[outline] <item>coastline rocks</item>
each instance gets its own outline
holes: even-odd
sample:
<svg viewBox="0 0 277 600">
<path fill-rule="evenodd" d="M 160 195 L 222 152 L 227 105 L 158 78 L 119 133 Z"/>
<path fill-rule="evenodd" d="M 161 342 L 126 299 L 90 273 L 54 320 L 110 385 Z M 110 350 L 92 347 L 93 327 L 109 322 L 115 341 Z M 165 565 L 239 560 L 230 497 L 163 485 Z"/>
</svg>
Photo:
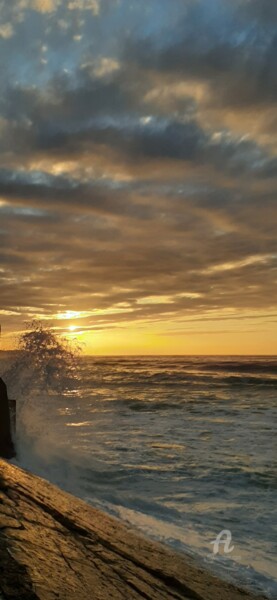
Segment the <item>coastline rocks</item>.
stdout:
<svg viewBox="0 0 277 600">
<path fill-rule="evenodd" d="M 11 433 L 11 423 L 10 418 L 9 403 L 6 385 L 0 377 L 0 456 L 3 458 L 11 458 L 15 456 L 15 451 Z"/>
<path fill-rule="evenodd" d="M 0 459 L 0 594 L 7 600 L 144 600 L 253 600 L 257 597 L 224 582 L 206 572 L 193 560 L 157 543 L 148 540 L 119 521 L 91 507 L 84 502 L 60 490 L 51 484 Z"/>
</svg>

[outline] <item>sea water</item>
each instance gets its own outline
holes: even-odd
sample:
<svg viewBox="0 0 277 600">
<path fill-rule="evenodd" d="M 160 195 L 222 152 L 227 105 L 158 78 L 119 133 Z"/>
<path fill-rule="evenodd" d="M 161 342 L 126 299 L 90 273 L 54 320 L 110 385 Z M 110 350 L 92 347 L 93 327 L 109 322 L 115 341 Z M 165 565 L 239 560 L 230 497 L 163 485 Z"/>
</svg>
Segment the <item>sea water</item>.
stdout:
<svg viewBox="0 0 277 600">
<path fill-rule="evenodd" d="M 277 597 L 276 561 L 276 506 L 277 484 L 276 460 L 277 360 L 271 357 L 159 357 L 105 358 L 100 357 L 79 359 L 80 377 L 72 393 L 42 395 L 31 394 L 24 402 L 18 399 L 17 461 L 22 466 L 46 478 L 97 507 L 131 524 L 148 536 L 161 541 L 196 558 L 202 565 L 226 579 L 273 598 Z M 216 539 L 224 543 L 214 544 Z"/>
</svg>

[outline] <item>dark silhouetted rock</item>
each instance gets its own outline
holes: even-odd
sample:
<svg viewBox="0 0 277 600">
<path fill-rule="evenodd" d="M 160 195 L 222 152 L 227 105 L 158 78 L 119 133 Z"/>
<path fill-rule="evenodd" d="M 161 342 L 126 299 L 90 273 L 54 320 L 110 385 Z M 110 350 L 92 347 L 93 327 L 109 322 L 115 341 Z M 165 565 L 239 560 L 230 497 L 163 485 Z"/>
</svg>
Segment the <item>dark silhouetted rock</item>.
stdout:
<svg viewBox="0 0 277 600">
<path fill-rule="evenodd" d="M 15 456 L 15 451 L 11 433 L 11 425 L 10 418 L 9 403 L 6 384 L 0 377 L 0 456 L 3 458 L 11 458 Z"/>
</svg>

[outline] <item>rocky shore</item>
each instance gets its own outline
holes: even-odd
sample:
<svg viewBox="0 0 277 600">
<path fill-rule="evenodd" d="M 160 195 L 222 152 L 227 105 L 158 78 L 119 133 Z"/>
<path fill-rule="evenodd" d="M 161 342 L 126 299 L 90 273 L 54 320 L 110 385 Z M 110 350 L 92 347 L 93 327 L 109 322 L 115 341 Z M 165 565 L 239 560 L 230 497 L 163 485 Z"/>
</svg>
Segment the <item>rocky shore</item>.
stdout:
<svg viewBox="0 0 277 600">
<path fill-rule="evenodd" d="M 0 459 L 0 598 L 19 600 L 50 600 L 54 599 L 75 600 L 226 600 L 252 600 L 257 597 L 224 582 L 204 571 L 191 559 L 178 554 L 160 544 L 149 541 L 117 520 L 91 507 L 47 482 Z"/>
</svg>

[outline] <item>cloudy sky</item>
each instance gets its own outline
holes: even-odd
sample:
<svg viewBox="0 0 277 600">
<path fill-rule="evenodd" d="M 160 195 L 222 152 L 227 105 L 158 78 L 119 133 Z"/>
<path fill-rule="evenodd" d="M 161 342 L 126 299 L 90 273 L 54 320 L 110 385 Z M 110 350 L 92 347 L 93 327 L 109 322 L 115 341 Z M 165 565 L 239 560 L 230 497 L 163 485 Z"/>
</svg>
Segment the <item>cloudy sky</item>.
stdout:
<svg viewBox="0 0 277 600">
<path fill-rule="evenodd" d="M 0 0 L 0 321 L 2 325 L 2 347 L 12 347 L 16 334 L 24 329 L 24 322 L 36 317 L 83 341 L 85 353 L 262 354 L 277 353 L 276 263 L 277 87 L 277 2 L 269 0 Z"/>
</svg>

